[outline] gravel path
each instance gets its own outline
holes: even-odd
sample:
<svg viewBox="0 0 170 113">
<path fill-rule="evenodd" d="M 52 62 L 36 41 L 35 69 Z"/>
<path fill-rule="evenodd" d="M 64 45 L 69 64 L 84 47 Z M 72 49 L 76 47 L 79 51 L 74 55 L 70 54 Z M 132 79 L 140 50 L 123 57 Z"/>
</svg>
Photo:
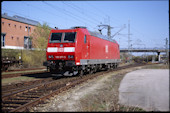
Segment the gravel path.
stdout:
<svg viewBox="0 0 170 113">
<path fill-rule="evenodd" d="M 121 82 L 121 84 L 119 88 L 119 103 L 123 104 L 124 105 L 137 106 L 142 108 L 148 111 L 169 111 L 169 70 L 167 69 L 140 69 L 142 70 L 137 70 L 129 73 L 125 75 L 125 76 Z"/>
<path fill-rule="evenodd" d="M 82 84 L 75 88 L 70 90 L 65 93 L 57 95 L 58 96 L 51 98 L 53 99 L 50 99 L 49 103 L 44 105 L 44 107 L 43 108 L 40 104 L 40 107 L 36 107 L 35 106 L 34 111 L 43 112 L 47 112 L 64 111 L 80 111 L 81 107 L 79 103 L 79 100 L 87 94 L 92 93 L 96 91 L 101 88 L 104 84 L 104 80 L 105 81 L 108 79 L 109 75 L 108 73 L 107 76 L 103 76 L 103 77 L 96 81 L 96 79 L 91 80 L 87 83 Z"/>
</svg>

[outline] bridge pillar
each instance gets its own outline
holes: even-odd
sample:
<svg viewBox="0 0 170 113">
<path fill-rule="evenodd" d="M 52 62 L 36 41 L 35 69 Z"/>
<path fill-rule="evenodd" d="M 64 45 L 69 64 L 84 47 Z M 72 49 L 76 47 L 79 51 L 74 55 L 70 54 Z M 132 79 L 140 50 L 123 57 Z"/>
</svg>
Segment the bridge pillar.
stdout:
<svg viewBox="0 0 170 113">
<path fill-rule="evenodd" d="M 157 52 L 158 56 L 158 60 L 160 63 L 160 52 Z"/>
<path fill-rule="evenodd" d="M 153 55 L 152 58 L 152 63 L 156 62 L 155 61 L 155 55 Z"/>
</svg>

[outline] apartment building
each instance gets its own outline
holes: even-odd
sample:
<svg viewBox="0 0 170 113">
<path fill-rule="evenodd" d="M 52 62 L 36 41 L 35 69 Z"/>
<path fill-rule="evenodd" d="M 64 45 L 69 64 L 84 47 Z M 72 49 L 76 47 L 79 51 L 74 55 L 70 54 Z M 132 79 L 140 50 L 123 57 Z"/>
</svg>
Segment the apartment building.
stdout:
<svg viewBox="0 0 170 113">
<path fill-rule="evenodd" d="M 39 23 L 38 21 L 33 20 L 19 16 L 15 15 L 13 16 L 9 16 L 5 13 L 3 14 L 1 14 L 1 48 L 12 49 L 31 49 L 32 47 L 32 42 L 30 36 L 33 32 L 36 27 Z"/>
</svg>

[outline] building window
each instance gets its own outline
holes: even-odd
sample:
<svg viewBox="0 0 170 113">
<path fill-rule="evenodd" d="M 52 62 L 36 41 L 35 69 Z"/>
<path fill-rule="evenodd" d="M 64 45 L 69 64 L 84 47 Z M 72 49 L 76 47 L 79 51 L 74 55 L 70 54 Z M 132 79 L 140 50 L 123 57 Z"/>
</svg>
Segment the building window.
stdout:
<svg viewBox="0 0 170 113">
<path fill-rule="evenodd" d="M 16 29 L 16 24 L 14 26 Z"/>
<path fill-rule="evenodd" d="M 11 36 L 12 40 L 13 40 L 13 38 L 15 37 Z"/>
<path fill-rule="evenodd" d="M 5 45 L 5 34 L 1 34 L 1 47 L 4 47 Z"/>
<path fill-rule="evenodd" d="M 4 25 L 4 22 L 2 22 L 2 25 Z"/>
<path fill-rule="evenodd" d="M 31 32 L 31 27 L 28 27 L 29 32 Z"/>
<path fill-rule="evenodd" d="M 24 36 L 24 48 L 29 49 L 33 48 L 32 47 L 32 42 L 30 38 L 31 37 Z"/>
<path fill-rule="evenodd" d="M 20 30 L 22 27 L 23 26 L 20 26 Z"/>
<path fill-rule="evenodd" d="M 27 31 L 27 26 L 25 26 L 25 31 Z"/>
<path fill-rule="evenodd" d="M 11 24 L 9 22 L 8 24 L 9 28 Z"/>
</svg>

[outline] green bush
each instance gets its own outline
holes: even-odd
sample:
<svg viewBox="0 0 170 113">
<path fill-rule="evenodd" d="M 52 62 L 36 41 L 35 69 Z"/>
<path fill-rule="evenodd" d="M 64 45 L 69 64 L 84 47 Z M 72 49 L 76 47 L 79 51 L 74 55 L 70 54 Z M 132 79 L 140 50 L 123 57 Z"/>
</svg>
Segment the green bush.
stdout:
<svg viewBox="0 0 170 113">
<path fill-rule="evenodd" d="M 46 51 L 38 50 L 22 50 L 6 49 L 1 49 L 1 53 L 2 57 L 8 56 L 9 57 L 14 57 L 18 60 L 19 60 L 19 56 L 20 56 L 23 63 L 22 62 L 22 66 L 25 68 L 34 67 L 39 67 L 43 66 L 43 62 L 46 61 Z"/>
<path fill-rule="evenodd" d="M 43 66 L 43 63 L 46 59 L 46 51 L 42 51 L 34 50 L 35 51 L 31 50 L 25 50 L 24 49 L 22 58 L 23 60 L 23 65 L 26 67 L 39 67 Z"/>
</svg>

